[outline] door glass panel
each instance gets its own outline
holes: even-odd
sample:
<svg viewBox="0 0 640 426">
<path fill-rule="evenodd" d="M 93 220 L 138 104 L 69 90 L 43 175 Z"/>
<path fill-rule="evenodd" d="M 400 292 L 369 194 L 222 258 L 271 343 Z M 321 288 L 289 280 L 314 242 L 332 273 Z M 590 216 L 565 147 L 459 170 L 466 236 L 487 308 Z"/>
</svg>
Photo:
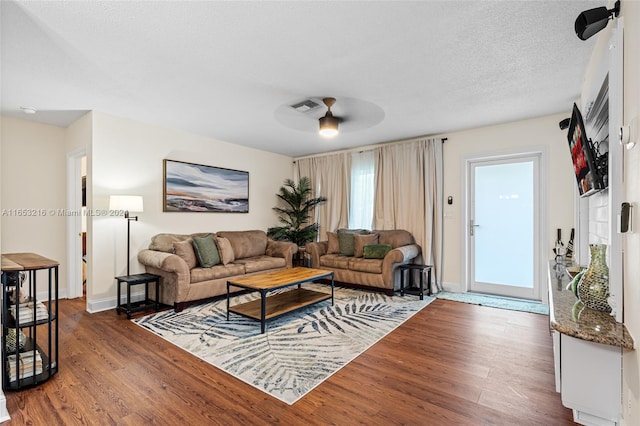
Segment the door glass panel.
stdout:
<svg viewBox="0 0 640 426">
<path fill-rule="evenodd" d="M 526 288 L 533 288 L 534 284 L 534 165 L 532 161 L 476 166 L 474 176 L 475 187 L 474 194 L 474 225 L 473 229 L 474 259 L 474 282 Z"/>
</svg>

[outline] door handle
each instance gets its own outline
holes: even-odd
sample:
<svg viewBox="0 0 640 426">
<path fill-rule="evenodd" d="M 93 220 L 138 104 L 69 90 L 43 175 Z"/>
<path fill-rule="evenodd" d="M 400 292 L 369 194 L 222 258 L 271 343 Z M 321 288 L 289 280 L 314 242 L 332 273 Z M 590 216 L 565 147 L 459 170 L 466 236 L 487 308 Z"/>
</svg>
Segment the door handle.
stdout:
<svg viewBox="0 0 640 426">
<path fill-rule="evenodd" d="M 470 222 L 470 236 L 474 236 L 474 229 L 475 227 L 479 227 L 481 225 L 475 224 L 473 219 L 471 219 Z"/>
</svg>

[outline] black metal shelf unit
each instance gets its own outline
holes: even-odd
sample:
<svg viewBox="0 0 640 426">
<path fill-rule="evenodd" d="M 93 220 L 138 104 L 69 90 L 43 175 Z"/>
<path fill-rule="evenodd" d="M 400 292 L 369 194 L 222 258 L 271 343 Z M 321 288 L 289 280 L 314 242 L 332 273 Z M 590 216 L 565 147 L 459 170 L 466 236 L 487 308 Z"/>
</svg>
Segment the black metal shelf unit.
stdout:
<svg viewBox="0 0 640 426">
<path fill-rule="evenodd" d="M 1 341 L 2 363 L 2 390 L 18 390 L 35 386 L 46 381 L 58 372 L 58 263 L 31 253 L 2 254 L 2 337 Z M 48 276 L 47 296 L 40 295 L 42 300 L 37 299 L 37 277 L 44 274 Z"/>
</svg>

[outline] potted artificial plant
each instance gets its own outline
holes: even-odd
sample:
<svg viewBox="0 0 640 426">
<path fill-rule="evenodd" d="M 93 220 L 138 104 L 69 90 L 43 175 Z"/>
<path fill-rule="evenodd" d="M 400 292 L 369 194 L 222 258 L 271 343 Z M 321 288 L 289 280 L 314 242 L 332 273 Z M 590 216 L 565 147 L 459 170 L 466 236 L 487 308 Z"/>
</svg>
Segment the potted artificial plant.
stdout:
<svg viewBox="0 0 640 426">
<path fill-rule="evenodd" d="M 307 177 L 301 177 L 297 185 L 292 179 L 286 179 L 277 196 L 283 204 L 283 207 L 277 206 L 272 209 L 279 214 L 279 220 L 282 226 L 271 227 L 267 231 L 267 235 L 274 240 L 280 240 L 293 242 L 300 247 L 304 247 L 306 243 L 315 240 L 318 232 L 318 223 L 311 222 L 312 218 L 310 214 L 314 207 L 326 201 L 328 199 L 322 196 L 311 199 L 312 192 L 310 179 Z"/>
</svg>

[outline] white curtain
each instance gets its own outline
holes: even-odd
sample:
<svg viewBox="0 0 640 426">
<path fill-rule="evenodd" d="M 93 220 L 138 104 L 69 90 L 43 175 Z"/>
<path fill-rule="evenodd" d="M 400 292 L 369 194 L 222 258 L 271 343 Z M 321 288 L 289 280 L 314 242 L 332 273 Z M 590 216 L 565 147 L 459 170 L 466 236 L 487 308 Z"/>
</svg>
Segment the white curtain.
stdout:
<svg viewBox="0 0 640 426">
<path fill-rule="evenodd" d="M 367 151 L 353 152 L 351 155 L 351 186 L 349 212 L 349 228 L 360 229 L 371 229 L 373 224 L 373 211 L 375 188 L 375 158 L 374 151 L 369 150 Z"/>
<path fill-rule="evenodd" d="M 374 229 L 404 229 L 411 232 L 423 251 L 422 255 L 424 263 L 433 265 L 433 274 L 437 287 L 441 289 L 443 238 L 443 200 L 442 139 L 420 139 L 415 141 L 386 145 L 376 149 L 376 188 L 374 204 Z"/>
<path fill-rule="evenodd" d="M 300 159 L 296 161 L 297 177 L 309 176 L 314 192 L 312 197 L 325 196 L 328 200 L 316 208 L 314 214 L 315 220 L 319 225 L 319 231 L 318 236 L 319 240 L 327 240 L 326 232 L 348 227 L 348 196 L 350 188 L 350 167 L 351 163 L 350 156 L 345 153 L 339 153 L 330 155 Z"/>
<path fill-rule="evenodd" d="M 310 177 L 314 190 L 314 197 L 322 195 L 329 199 L 315 210 L 315 221 L 320 224 L 319 240 L 327 240 L 326 232 L 345 227 L 372 229 L 404 229 L 412 233 L 423 251 L 423 262 L 433 266 L 433 277 L 437 287 L 441 289 L 443 240 L 443 166 L 442 139 L 423 139 L 394 143 L 358 153 L 341 153 L 296 160 L 295 178 L 306 176 Z M 366 177 L 371 169 L 371 162 L 373 167 L 373 189 L 368 186 Z M 372 191 L 373 201 L 369 198 Z"/>
</svg>

